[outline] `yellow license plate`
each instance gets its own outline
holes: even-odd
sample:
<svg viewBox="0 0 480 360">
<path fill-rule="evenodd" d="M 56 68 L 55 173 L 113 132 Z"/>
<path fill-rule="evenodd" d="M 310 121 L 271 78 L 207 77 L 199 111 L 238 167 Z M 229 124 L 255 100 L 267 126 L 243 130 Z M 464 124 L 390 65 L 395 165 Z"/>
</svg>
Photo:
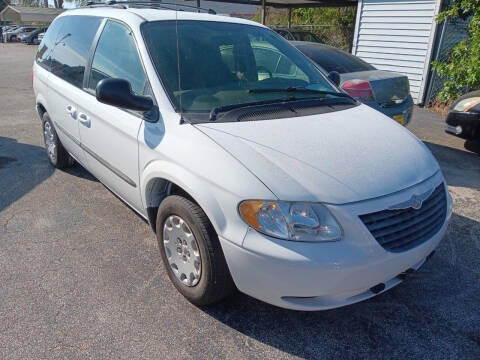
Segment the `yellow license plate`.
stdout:
<svg viewBox="0 0 480 360">
<path fill-rule="evenodd" d="M 395 121 L 402 125 L 406 124 L 405 123 L 405 116 L 404 114 L 400 114 L 398 115 L 394 115 L 393 118 Z"/>
</svg>

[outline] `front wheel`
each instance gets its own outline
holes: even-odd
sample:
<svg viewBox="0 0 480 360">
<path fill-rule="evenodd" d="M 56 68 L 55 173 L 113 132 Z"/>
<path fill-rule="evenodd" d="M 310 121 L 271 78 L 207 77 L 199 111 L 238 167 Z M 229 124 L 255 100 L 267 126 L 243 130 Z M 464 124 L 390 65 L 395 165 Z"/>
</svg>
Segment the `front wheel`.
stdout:
<svg viewBox="0 0 480 360">
<path fill-rule="evenodd" d="M 204 212 L 198 205 L 190 200 L 180 196 L 173 195 L 167 197 L 161 204 L 158 211 L 156 225 L 157 238 L 162 259 L 170 279 L 179 292 L 192 303 L 199 306 L 212 304 L 221 300 L 231 294 L 235 288 L 216 233 Z"/>
</svg>

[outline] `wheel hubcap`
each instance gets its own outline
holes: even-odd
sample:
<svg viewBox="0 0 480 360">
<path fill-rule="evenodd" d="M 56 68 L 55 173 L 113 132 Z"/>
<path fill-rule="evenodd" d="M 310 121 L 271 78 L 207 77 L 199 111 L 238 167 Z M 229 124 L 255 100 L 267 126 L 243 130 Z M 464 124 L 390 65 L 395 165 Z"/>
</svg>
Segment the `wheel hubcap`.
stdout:
<svg viewBox="0 0 480 360">
<path fill-rule="evenodd" d="M 52 161 L 56 161 L 56 154 L 57 150 L 53 131 L 50 124 L 51 123 L 45 122 L 44 129 L 44 138 L 47 151 L 47 152 L 49 156 Z"/>
<path fill-rule="evenodd" d="M 194 235 L 187 223 L 180 217 L 175 215 L 171 215 L 165 220 L 163 230 L 163 242 L 166 255 L 169 265 L 178 279 L 184 284 L 188 286 L 194 286 L 198 283 L 200 279 L 202 263 L 198 245 Z"/>
</svg>

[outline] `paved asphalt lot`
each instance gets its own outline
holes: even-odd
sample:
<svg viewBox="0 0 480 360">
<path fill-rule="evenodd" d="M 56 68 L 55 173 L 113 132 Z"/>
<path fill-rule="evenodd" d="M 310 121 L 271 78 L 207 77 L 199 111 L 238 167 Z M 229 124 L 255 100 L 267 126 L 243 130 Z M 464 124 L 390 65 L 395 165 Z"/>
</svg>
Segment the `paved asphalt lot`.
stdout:
<svg viewBox="0 0 480 360">
<path fill-rule="evenodd" d="M 131 359 L 282 358 L 338 359 L 359 358 L 480 359 L 480 156 L 464 149 L 462 140 L 443 134 L 442 118 L 418 108 L 409 128 L 430 147 L 440 163 L 455 201 L 453 218 L 447 235 L 433 258 L 412 278 L 390 291 L 368 301 L 339 309 L 313 313 L 282 310 L 238 293 L 217 307 L 201 309 L 194 307 L 175 291 L 162 267 L 154 235 L 147 224 L 81 167 L 56 172 L 49 165 L 43 148 L 40 122 L 34 110 L 34 99 L 31 87 L 31 67 L 36 47 L 14 44 L 0 44 L 0 359 Z"/>
</svg>

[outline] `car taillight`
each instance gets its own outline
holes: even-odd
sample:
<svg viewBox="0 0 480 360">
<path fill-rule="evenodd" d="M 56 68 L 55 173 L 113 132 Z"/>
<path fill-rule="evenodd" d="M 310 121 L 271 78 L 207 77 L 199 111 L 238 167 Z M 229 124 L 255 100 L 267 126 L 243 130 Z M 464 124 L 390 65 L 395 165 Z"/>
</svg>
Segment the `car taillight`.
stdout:
<svg viewBox="0 0 480 360">
<path fill-rule="evenodd" d="M 341 86 L 343 90 L 353 97 L 361 101 L 375 101 L 373 90 L 370 83 L 368 81 L 357 79 L 352 79 L 354 80 L 349 80 L 342 84 Z"/>
</svg>

